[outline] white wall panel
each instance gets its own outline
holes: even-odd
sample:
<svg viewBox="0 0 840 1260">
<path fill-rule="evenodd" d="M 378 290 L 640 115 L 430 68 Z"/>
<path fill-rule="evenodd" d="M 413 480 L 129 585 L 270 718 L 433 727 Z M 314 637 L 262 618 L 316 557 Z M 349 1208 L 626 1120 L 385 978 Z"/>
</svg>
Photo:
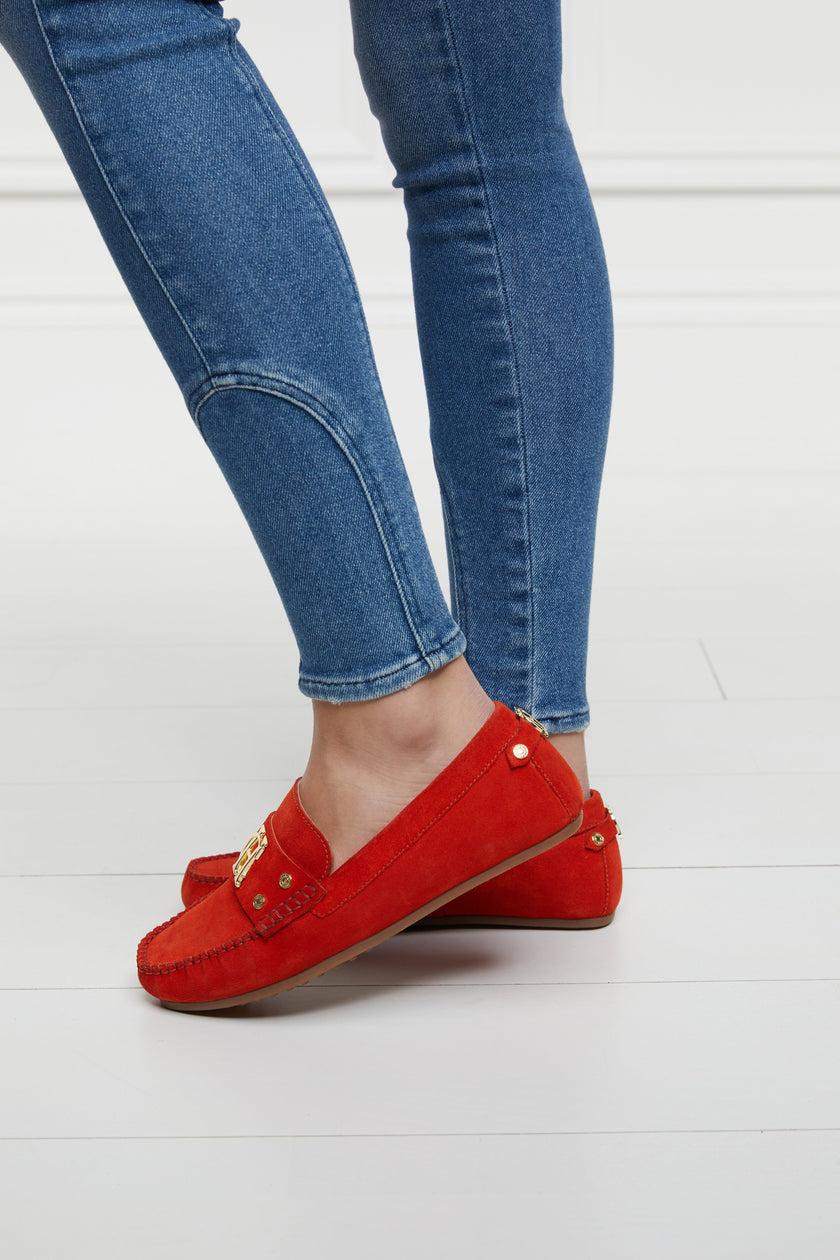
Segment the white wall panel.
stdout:
<svg viewBox="0 0 840 1260">
<path fill-rule="evenodd" d="M 840 252 L 837 226 L 840 221 L 840 195 L 648 193 L 596 194 L 596 205 L 607 252 L 618 320 L 637 322 L 779 322 L 836 322 L 840 313 Z M 0 197 L 0 321 L 14 321 L 21 302 L 128 302 L 123 284 L 82 200 L 70 195 Z M 386 196 L 330 193 L 330 200 L 348 248 L 366 304 L 376 303 L 379 319 L 412 322 L 408 253 L 401 196 L 393 190 Z"/>
<path fill-rule="evenodd" d="M 762 457 L 774 465 L 834 459 L 838 385 L 831 352 L 840 318 L 840 80 L 833 63 L 840 36 L 840 9 L 830 0 L 705 0 L 564 0 L 564 90 L 568 111 L 595 197 L 610 268 L 620 333 L 616 396 L 616 415 L 629 439 L 613 446 L 618 467 L 646 467 L 657 451 L 670 466 L 682 458 L 672 434 L 684 381 L 688 424 L 705 438 L 692 457 L 711 467 L 717 455 L 743 466 L 761 431 L 770 436 Z M 355 67 L 347 0 L 226 0 L 226 14 L 242 19 L 241 39 L 261 67 L 322 180 L 348 244 L 395 406 L 419 435 L 424 423 L 422 384 L 414 339 L 404 211 Z M 79 324 L 134 327 L 139 346 L 146 336 L 49 131 L 12 62 L 0 55 L 0 328 L 44 328 L 56 335 Z M 741 416 L 743 442 L 718 445 L 716 427 L 702 421 L 719 396 L 727 414 Z M 795 453 L 789 439 L 798 401 L 813 427 L 807 448 Z M 0 370 L 16 368 L 7 337 Z M 668 368 L 656 379 L 658 361 Z"/>
<path fill-rule="evenodd" d="M 378 125 L 370 113 L 356 68 L 347 0 L 308 0 L 304 7 L 282 0 L 267 4 L 260 0 L 237 0 L 224 6 L 227 16 L 240 18 L 240 41 L 257 63 L 328 190 L 343 188 L 363 190 L 387 189 L 392 173 L 381 144 Z M 58 147 L 19 73 L 5 54 L 0 54 L 0 117 L 15 122 L 0 129 L 0 192 L 71 192 L 75 186 Z"/>
<path fill-rule="evenodd" d="M 703 5 L 677 0 L 564 0 L 564 90 L 568 109 L 594 188 L 840 188 L 840 80 L 834 56 L 840 35 L 840 9 L 830 0 L 707 0 Z M 346 0 L 309 0 L 305 7 L 286 0 L 238 0 L 226 3 L 226 13 L 242 20 L 241 40 L 259 64 L 328 189 L 387 189 L 390 170 L 357 75 Z M 72 186 L 57 148 L 18 74 L 6 59 L 0 67 L 0 113 L 7 122 L 0 135 L 0 190 L 61 190 Z"/>
<path fill-rule="evenodd" d="M 840 30 L 840 12 L 831 0 L 806 0 L 794 6 L 787 0 L 707 0 L 702 5 L 680 0 L 564 0 L 564 91 L 569 115 L 594 186 L 601 188 L 840 188 L 840 83 L 836 71 L 836 48 Z"/>
</svg>

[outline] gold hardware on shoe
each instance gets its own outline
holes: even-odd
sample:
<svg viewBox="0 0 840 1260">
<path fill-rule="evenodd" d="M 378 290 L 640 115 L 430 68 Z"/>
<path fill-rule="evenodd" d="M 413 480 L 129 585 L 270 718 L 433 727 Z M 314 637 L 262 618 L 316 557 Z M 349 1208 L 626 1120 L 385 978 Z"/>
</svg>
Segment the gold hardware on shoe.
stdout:
<svg viewBox="0 0 840 1260">
<path fill-rule="evenodd" d="M 239 887 L 253 864 L 261 855 L 267 846 L 267 839 L 264 824 L 246 843 L 233 866 L 234 886 Z"/>
<path fill-rule="evenodd" d="M 605 837 L 599 832 L 595 832 L 591 838 L 592 843 L 597 847 L 601 847 L 605 842 Z"/>
<path fill-rule="evenodd" d="M 261 910 L 265 903 L 265 897 L 261 894 L 257 894 L 253 899 L 252 905 L 255 910 Z"/>
<path fill-rule="evenodd" d="M 614 824 L 616 828 L 616 836 L 621 838 L 622 833 L 621 829 L 616 820 L 611 810 L 608 806 L 605 806 L 607 812 Z"/>
<path fill-rule="evenodd" d="M 549 737 L 549 732 L 544 725 L 531 715 L 519 707 L 513 709 L 517 716 L 528 722 L 544 736 Z"/>
<path fill-rule="evenodd" d="M 281 888 L 288 889 L 293 882 L 293 877 L 289 872 L 284 872 L 279 877 L 278 881 Z"/>
<path fill-rule="evenodd" d="M 513 746 L 511 751 L 514 756 L 520 759 L 525 759 L 529 753 L 529 749 L 527 745 L 522 743 L 518 743 Z"/>
</svg>

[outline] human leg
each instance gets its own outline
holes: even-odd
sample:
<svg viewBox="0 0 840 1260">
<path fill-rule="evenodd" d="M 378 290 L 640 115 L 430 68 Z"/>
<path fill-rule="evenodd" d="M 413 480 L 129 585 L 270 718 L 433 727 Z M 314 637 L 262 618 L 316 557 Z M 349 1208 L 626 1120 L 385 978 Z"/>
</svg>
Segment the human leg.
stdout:
<svg viewBox="0 0 840 1260">
<path fill-rule="evenodd" d="M 560 27 L 557 0 L 519 0 L 508 6 L 474 5 L 463 0 L 351 0 L 357 58 L 374 114 L 378 117 L 407 207 L 416 308 L 448 540 L 453 604 L 468 633 L 467 657 L 480 682 L 509 703 L 530 703 L 581 783 L 586 802 L 582 827 L 574 840 L 449 904 L 419 926 L 483 922 L 598 927 L 610 921 L 622 891 L 618 828 L 598 792 L 590 793 L 583 733 L 589 717 L 584 687 L 595 522 L 611 395 L 612 335 L 609 284 L 594 211 L 563 113 L 560 91 Z M 181 889 L 186 905 L 229 878 L 231 854 L 193 860 Z"/>
<path fill-rule="evenodd" d="M 611 398 L 612 328 L 609 287 L 597 220 L 564 114 L 561 95 L 560 11 L 557 0 L 519 0 L 507 5 L 476 5 L 470 0 L 351 0 L 356 54 L 362 78 L 405 198 L 417 320 L 448 542 L 453 610 L 467 637 L 467 660 L 486 689 L 509 703 L 521 703 L 543 721 L 588 790 L 582 732 L 589 721 L 585 672 L 595 525 Z"/>
<path fill-rule="evenodd" d="M 64 151 L 119 269 L 176 378 L 194 419 L 241 503 L 283 599 L 300 647 L 302 690 L 322 700 L 370 699 L 395 691 L 460 655 L 464 643 L 437 585 L 385 405 L 350 264 L 322 192 L 288 125 L 218 5 L 177 0 L 10 0 L 0 8 L 0 37 L 23 72 Z"/>
<path fill-rule="evenodd" d="M 279 588 L 301 649 L 301 686 L 317 706 L 315 743 L 305 775 L 246 846 L 236 872 L 208 910 L 199 905 L 148 935 L 137 954 L 142 984 L 161 999 L 192 1010 L 236 1003 L 295 985 L 386 938 L 445 901 L 553 845 L 576 828 L 581 796 L 567 765 L 503 704 L 492 705 L 462 657 L 463 638 L 438 588 L 385 408 L 349 263 L 315 178 L 220 5 L 187 0 L 8 0 L 0 10 L 0 39 L 21 68 L 63 149 L 124 278 L 251 525 Z"/>
<path fill-rule="evenodd" d="M 493 707 L 461 660 L 464 639 L 439 590 L 383 398 L 349 260 L 318 183 L 279 109 L 218 5 L 178 0 L 10 0 L 0 8 L 0 37 L 25 76 L 59 141 L 121 273 L 181 388 L 189 410 L 243 508 L 281 595 L 301 649 L 300 687 L 322 709 L 303 792 L 318 822 L 333 822 L 337 861 L 376 831 L 422 787 L 475 733 Z M 358 722 L 360 760 L 372 703 L 387 695 L 387 754 L 379 759 L 380 791 L 368 766 L 368 792 L 351 791 L 326 774 L 338 748 L 347 753 L 349 723 Z M 365 702 L 340 718 L 333 701 Z M 422 707 L 402 689 L 418 681 Z"/>
</svg>

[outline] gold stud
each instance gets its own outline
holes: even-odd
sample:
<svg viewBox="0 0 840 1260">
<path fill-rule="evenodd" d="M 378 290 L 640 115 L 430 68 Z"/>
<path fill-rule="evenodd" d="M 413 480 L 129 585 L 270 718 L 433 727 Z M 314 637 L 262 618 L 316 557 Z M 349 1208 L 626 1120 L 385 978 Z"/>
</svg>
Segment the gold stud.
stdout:
<svg viewBox="0 0 840 1260">
<path fill-rule="evenodd" d="M 595 846 L 600 847 L 605 843 L 605 837 L 599 832 L 595 832 L 591 838 L 592 842 Z"/>
<path fill-rule="evenodd" d="M 253 908 L 256 910 L 261 910 L 265 903 L 265 897 L 261 894 L 257 894 L 253 899 Z"/>
<path fill-rule="evenodd" d="M 284 872 L 279 877 L 279 884 L 281 888 L 288 889 L 293 882 L 293 877 L 290 873 Z"/>
<path fill-rule="evenodd" d="M 514 756 L 520 759 L 526 758 L 529 754 L 529 749 L 526 744 L 518 743 L 512 747 L 512 752 Z"/>
</svg>

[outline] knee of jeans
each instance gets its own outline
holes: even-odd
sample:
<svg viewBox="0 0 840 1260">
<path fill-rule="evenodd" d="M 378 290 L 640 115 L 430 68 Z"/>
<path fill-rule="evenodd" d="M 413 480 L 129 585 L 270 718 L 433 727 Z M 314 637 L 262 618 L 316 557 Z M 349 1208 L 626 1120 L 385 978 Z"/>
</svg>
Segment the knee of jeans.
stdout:
<svg viewBox="0 0 840 1260">
<path fill-rule="evenodd" d="M 90 23 L 90 31 L 95 34 L 103 18 L 111 11 L 124 9 L 122 0 L 38 0 L 37 6 L 33 0 L 0 0 L 0 44 L 8 51 L 25 75 L 31 63 L 35 62 L 42 51 L 43 23 L 49 28 L 53 20 L 61 20 L 62 10 L 69 14 L 76 10 Z M 169 0 L 170 7 L 180 8 L 182 12 L 199 10 L 217 17 L 223 17 L 222 3 L 217 0 Z M 132 0 L 131 10 L 147 9 L 149 22 L 159 19 L 160 12 L 156 10 L 155 0 Z"/>
<path fill-rule="evenodd" d="M 429 159 L 434 152 L 444 152 L 451 147 L 457 118 L 456 102 L 448 78 L 449 50 L 440 30 L 433 39 L 431 25 L 439 26 L 442 21 L 438 5 L 431 3 L 422 14 L 416 6 L 394 6 L 391 0 L 350 0 L 354 51 L 362 84 L 372 113 L 379 123 L 388 155 L 399 173 Z M 435 65 L 430 64 L 433 55 L 427 48 L 434 43 Z"/>
<path fill-rule="evenodd" d="M 410 4 L 394 5 L 392 0 L 350 0 L 356 60 L 371 109 L 379 122 L 385 146 L 397 172 L 396 187 L 425 190 L 476 182 L 480 170 L 491 171 L 498 180 L 544 177 L 576 167 L 577 159 L 564 110 L 561 89 L 561 35 L 557 0 L 524 0 L 517 10 L 523 21 L 513 19 L 508 5 L 476 6 L 465 0 L 415 0 Z"/>
<path fill-rule="evenodd" d="M 343 417 L 324 398 L 295 382 L 292 377 L 264 376 L 244 371 L 227 371 L 205 377 L 193 391 L 184 391 L 185 402 L 196 426 L 207 442 L 208 436 L 204 419 L 212 413 L 214 431 L 220 435 L 228 425 L 236 425 L 235 417 L 245 410 L 252 416 L 265 416 L 267 425 L 272 415 L 282 413 L 286 421 L 306 428 L 314 422 L 317 428 L 308 430 L 312 434 L 320 431 L 337 454 L 352 468 L 362 484 L 368 484 L 370 477 L 365 456 L 358 443 L 359 434 L 351 432 Z"/>
</svg>

